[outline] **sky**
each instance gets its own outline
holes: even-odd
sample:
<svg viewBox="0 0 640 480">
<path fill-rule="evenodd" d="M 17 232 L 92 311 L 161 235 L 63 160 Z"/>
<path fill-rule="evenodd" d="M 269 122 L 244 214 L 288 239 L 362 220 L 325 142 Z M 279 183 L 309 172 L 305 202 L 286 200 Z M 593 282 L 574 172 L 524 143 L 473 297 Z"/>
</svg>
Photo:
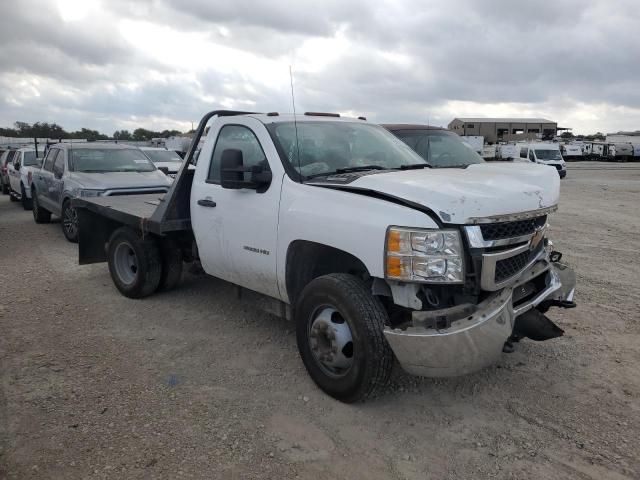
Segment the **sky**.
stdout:
<svg viewBox="0 0 640 480">
<path fill-rule="evenodd" d="M 85 127 L 109 134 L 118 129 L 189 130 L 206 111 L 223 108 L 257 111 L 292 112 L 290 66 L 298 114 L 305 111 L 337 112 L 383 123 L 426 123 L 445 126 L 455 117 L 545 117 L 578 133 L 609 132 L 640 129 L 640 2 L 636 0 L 547 0 L 531 1 L 495 0 L 323 0 L 3 0 L 0 21 L 0 126 L 9 127 L 15 122 L 55 121 L 69 131 Z"/>
</svg>

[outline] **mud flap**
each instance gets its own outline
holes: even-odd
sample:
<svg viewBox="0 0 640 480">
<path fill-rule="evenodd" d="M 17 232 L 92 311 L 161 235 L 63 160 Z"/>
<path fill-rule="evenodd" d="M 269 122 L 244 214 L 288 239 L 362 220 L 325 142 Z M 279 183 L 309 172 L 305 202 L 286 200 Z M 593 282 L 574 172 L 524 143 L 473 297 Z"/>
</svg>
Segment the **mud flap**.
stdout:
<svg viewBox="0 0 640 480">
<path fill-rule="evenodd" d="M 526 337 L 536 341 L 542 341 L 558 337 L 563 335 L 564 331 L 555 324 L 547 317 L 534 307 L 516 318 L 513 332 L 513 336 Z"/>
</svg>

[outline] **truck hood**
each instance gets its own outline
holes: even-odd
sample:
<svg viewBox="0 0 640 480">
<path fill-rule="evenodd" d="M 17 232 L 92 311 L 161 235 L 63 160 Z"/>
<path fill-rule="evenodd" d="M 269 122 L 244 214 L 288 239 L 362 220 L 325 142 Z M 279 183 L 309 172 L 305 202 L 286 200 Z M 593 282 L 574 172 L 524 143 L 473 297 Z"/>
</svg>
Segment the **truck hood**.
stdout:
<svg viewBox="0 0 640 480">
<path fill-rule="evenodd" d="M 167 186 L 171 185 L 171 180 L 159 170 L 155 170 L 150 172 L 112 172 L 98 173 L 70 172 L 69 177 L 81 185 L 81 188 L 94 189 L 108 189 Z"/>
<path fill-rule="evenodd" d="M 154 162 L 155 166 L 158 168 L 162 167 L 166 167 L 168 169 L 169 173 L 176 173 L 179 169 L 181 167 L 181 163 L 179 162 Z"/>
<path fill-rule="evenodd" d="M 433 211 L 444 223 L 461 224 L 471 223 L 473 218 L 499 216 L 532 211 L 557 205 L 559 198 L 560 179 L 555 170 L 543 165 L 501 164 L 492 164 L 485 163 L 471 165 L 466 168 L 450 168 L 396 171 L 362 176 L 348 186 L 376 191 L 419 204 Z"/>
</svg>

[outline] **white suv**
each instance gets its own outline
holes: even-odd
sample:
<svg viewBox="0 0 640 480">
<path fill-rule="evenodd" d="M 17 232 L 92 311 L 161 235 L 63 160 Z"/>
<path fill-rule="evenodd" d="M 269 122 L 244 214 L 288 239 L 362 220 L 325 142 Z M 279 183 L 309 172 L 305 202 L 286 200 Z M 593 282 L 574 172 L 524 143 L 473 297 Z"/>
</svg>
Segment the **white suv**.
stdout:
<svg viewBox="0 0 640 480">
<path fill-rule="evenodd" d="M 11 162 L 7 165 L 10 188 L 11 201 L 21 201 L 22 205 L 25 210 L 32 210 L 31 188 L 32 178 L 34 170 L 39 169 L 42 163 L 42 158 L 37 156 L 36 151 L 31 148 L 21 148 L 15 153 Z"/>
</svg>

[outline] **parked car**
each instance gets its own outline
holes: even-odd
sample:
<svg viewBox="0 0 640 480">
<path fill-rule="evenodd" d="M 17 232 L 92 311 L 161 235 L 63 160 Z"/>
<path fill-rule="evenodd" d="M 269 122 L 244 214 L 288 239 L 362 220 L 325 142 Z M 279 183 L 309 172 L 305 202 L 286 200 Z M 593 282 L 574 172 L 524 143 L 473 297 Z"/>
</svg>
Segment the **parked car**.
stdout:
<svg viewBox="0 0 640 480">
<path fill-rule="evenodd" d="M 566 164 L 563 158 L 558 144 L 554 143 L 534 142 L 536 143 L 524 144 L 520 144 L 520 159 L 528 160 L 531 162 L 550 166 L 556 169 L 561 179 L 566 176 Z"/>
<path fill-rule="evenodd" d="M 29 210 L 32 208 L 31 187 L 33 172 L 41 167 L 43 159 L 36 156 L 36 151 L 32 148 L 20 148 L 14 153 L 13 160 L 8 165 L 8 174 L 10 181 L 10 194 L 13 200 L 21 201 L 22 205 L 25 210 Z"/>
<path fill-rule="evenodd" d="M 184 261 L 199 261 L 206 273 L 237 285 L 247 303 L 258 296 L 261 307 L 294 320 L 299 354 L 311 377 L 322 390 L 341 401 L 354 402 L 373 395 L 385 387 L 396 359 L 410 373 L 426 376 L 453 376 L 469 373 L 495 363 L 513 336 L 546 340 L 563 334 L 544 314 L 551 307 L 573 308 L 575 276 L 546 237 L 548 216 L 558 208 L 560 180 L 555 172 L 544 166 L 487 163 L 451 132 L 435 130 L 415 140 L 430 163 L 385 129 L 363 120 L 313 113 L 303 115 L 249 114 L 225 111 L 210 112 L 201 121 L 186 160 L 189 166 L 208 121 L 214 118 L 194 171 L 183 167 L 162 202 L 148 194 L 108 199 L 77 197 L 72 202 L 80 217 L 79 258 L 81 265 L 106 261 L 115 287 L 126 297 L 138 298 L 178 285 Z"/>
<path fill-rule="evenodd" d="M 156 165 L 156 167 L 168 176 L 174 179 L 184 159 L 178 155 L 175 151 L 164 148 L 148 147 L 140 147 L 144 154 L 148 156 L 152 162 Z"/>
<path fill-rule="evenodd" d="M 8 195 L 10 194 L 10 184 L 8 172 L 8 165 L 13 159 L 16 150 L 6 149 L 0 156 L 0 184 L 3 194 Z"/>
<path fill-rule="evenodd" d="M 51 146 L 44 160 L 42 167 L 34 172 L 32 185 L 33 215 L 36 223 L 45 223 L 49 221 L 52 214 L 62 217 L 62 228 L 67 241 L 76 242 L 78 238 L 78 219 L 76 211 L 71 205 L 71 199 L 78 197 L 90 197 L 124 195 L 147 193 L 167 193 L 171 182 L 138 148 L 125 145 L 98 143 L 68 144 L 61 143 Z"/>
<path fill-rule="evenodd" d="M 452 167 L 464 164 L 484 163 L 483 157 L 456 134 L 443 128 L 424 125 L 400 124 L 387 124 L 381 125 L 405 143 L 430 165 L 436 167 Z"/>
</svg>

